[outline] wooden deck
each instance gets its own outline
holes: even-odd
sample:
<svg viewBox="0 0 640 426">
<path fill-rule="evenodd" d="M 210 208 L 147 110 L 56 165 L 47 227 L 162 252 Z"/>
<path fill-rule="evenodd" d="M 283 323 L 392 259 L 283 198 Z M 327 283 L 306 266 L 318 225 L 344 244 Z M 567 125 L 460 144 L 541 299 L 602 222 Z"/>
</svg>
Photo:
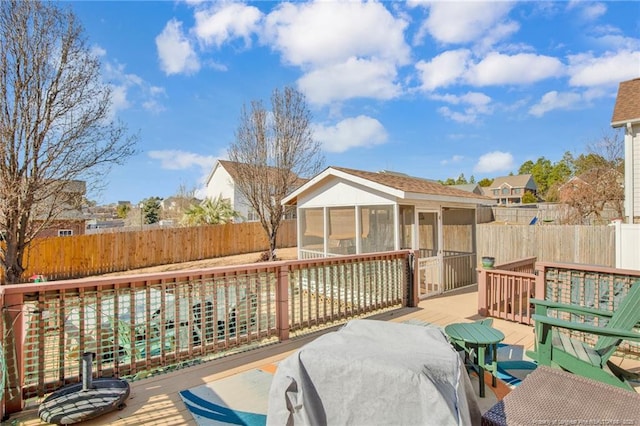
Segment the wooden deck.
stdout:
<svg viewBox="0 0 640 426">
<path fill-rule="evenodd" d="M 316 333 L 258 349 L 233 355 L 163 375 L 137 381 L 131 383 L 131 394 L 123 410 L 110 413 L 81 424 L 86 425 L 197 425 L 180 398 L 179 391 L 216 380 L 281 360 L 300 347 L 318 336 Z M 404 308 L 371 317 L 380 320 L 400 322 L 415 319 L 443 326 L 455 322 L 473 321 L 482 318 L 477 313 L 477 286 L 473 285 L 467 288 L 425 300 L 416 308 Z M 497 319 L 493 325 L 505 334 L 505 343 L 520 346 L 525 350 L 531 348 L 534 342 L 533 327 Z M 37 407 L 10 416 L 9 425 L 43 425 L 37 415 Z M 640 361 L 623 360 L 622 365 L 635 371 L 640 371 Z"/>
</svg>

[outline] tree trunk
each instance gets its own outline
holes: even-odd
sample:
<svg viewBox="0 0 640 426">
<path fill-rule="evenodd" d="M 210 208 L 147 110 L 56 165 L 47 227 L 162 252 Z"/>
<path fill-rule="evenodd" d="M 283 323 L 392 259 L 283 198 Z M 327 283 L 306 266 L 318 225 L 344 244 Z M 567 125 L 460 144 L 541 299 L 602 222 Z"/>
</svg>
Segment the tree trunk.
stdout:
<svg viewBox="0 0 640 426">
<path fill-rule="evenodd" d="M 19 250 L 16 243 L 12 241 L 6 241 L 7 246 L 4 252 L 4 261 L 2 265 L 4 269 L 4 279 L 2 284 L 15 284 L 20 282 L 24 269 L 22 266 L 22 260 L 23 254 L 22 250 Z"/>
<path fill-rule="evenodd" d="M 277 233 L 275 232 L 270 235 L 270 237 L 269 241 L 270 245 L 269 260 L 271 261 L 275 261 L 276 259 L 276 249 Z"/>
</svg>

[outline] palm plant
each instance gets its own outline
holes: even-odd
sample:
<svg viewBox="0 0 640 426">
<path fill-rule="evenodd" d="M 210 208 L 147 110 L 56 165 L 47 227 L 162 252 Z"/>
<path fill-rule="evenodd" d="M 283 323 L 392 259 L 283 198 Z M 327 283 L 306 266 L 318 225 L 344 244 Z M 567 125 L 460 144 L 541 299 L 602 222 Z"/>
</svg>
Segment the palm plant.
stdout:
<svg viewBox="0 0 640 426">
<path fill-rule="evenodd" d="M 190 206 L 183 215 L 182 223 L 188 226 L 225 224 L 231 222 L 235 219 L 242 217 L 239 213 L 233 209 L 228 199 L 224 199 L 220 196 L 213 198 L 206 198 L 201 204 Z"/>
</svg>

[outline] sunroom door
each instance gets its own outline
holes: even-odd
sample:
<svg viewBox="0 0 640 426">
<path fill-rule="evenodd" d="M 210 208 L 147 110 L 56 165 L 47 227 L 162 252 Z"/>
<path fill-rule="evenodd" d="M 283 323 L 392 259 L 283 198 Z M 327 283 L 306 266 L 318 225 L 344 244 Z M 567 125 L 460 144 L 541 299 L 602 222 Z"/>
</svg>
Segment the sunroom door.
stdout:
<svg viewBox="0 0 640 426">
<path fill-rule="evenodd" d="M 418 291 L 420 299 L 439 294 L 443 292 L 442 279 L 442 252 L 439 246 L 439 223 L 440 219 L 439 212 L 435 211 L 420 211 L 418 214 L 418 237 L 420 257 L 418 261 L 419 279 L 419 284 Z"/>
</svg>

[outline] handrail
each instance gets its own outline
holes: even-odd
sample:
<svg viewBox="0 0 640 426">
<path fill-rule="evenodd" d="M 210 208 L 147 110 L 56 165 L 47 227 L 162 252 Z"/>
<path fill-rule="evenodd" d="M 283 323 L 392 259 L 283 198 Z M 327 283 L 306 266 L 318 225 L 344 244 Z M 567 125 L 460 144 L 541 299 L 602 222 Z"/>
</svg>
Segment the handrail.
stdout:
<svg viewBox="0 0 640 426">
<path fill-rule="evenodd" d="M 79 355 L 85 352 L 96 352 L 95 374 L 104 377 L 134 377 L 147 374 L 157 368 L 211 358 L 244 347 L 268 344 L 288 339 L 291 333 L 300 334 L 346 321 L 350 318 L 409 304 L 409 251 L 398 251 L 332 258 L 269 262 L 235 266 L 121 276 L 112 276 L 0 286 L 0 305 L 3 309 L 2 334 L 8 366 L 7 393 L 3 395 L 6 412 L 19 411 L 25 399 L 43 395 L 66 384 L 79 381 Z"/>
</svg>

